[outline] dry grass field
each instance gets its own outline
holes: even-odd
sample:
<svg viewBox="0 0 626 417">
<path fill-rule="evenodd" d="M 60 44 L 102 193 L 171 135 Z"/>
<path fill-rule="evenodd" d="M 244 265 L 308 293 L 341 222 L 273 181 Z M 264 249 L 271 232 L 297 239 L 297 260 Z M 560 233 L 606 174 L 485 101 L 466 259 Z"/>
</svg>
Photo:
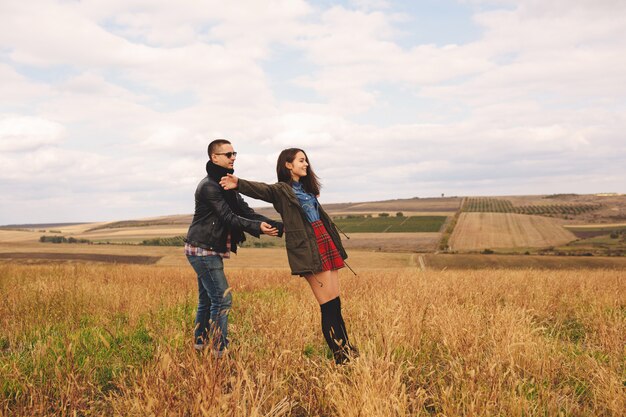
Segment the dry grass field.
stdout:
<svg viewBox="0 0 626 417">
<path fill-rule="evenodd" d="M 84 415 L 295 416 L 620 416 L 625 408 L 626 283 L 620 270 L 541 271 L 537 270 L 423 270 L 397 266 L 406 259 L 390 253 L 366 260 L 372 269 L 361 269 L 357 278 L 344 269 L 341 274 L 344 314 L 353 339 L 361 350 L 361 357 L 348 366 L 338 367 L 331 362 L 319 329 L 319 309 L 304 282 L 283 268 L 255 268 L 242 259 L 226 265 L 235 300 L 231 318 L 231 350 L 227 358 L 218 361 L 190 348 L 196 297 L 196 278 L 189 266 L 74 264 L 38 265 L 0 263 L 0 416 Z"/>
<path fill-rule="evenodd" d="M 546 217 L 507 213 L 462 213 L 459 219 L 449 242 L 450 247 L 456 251 L 465 251 L 500 248 L 526 247 L 531 248 L 554 246 L 565 244 L 576 239 L 576 236 L 564 228 L 558 220 Z"/>
</svg>

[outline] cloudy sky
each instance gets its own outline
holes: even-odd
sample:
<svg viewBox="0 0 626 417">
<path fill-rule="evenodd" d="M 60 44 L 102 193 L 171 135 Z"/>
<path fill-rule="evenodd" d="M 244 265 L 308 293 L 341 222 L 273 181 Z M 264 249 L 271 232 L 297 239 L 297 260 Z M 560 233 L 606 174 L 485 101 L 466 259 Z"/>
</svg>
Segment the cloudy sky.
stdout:
<svg viewBox="0 0 626 417">
<path fill-rule="evenodd" d="M 285 147 L 303 147 L 323 182 L 321 202 L 362 201 L 420 196 L 626 192 L 626 2 L 622 0 L 241 0 L 226 2 L 219 0 L 1 0 L 0 11 L 0 224 L 114 220 L 193 212 L 194 187 L 205 174 L 206 146 L 213 137 L 230 137 L 240 154 L 235 168 L 241 177 L 274 182 L 276 154 Z"/>
</svg>

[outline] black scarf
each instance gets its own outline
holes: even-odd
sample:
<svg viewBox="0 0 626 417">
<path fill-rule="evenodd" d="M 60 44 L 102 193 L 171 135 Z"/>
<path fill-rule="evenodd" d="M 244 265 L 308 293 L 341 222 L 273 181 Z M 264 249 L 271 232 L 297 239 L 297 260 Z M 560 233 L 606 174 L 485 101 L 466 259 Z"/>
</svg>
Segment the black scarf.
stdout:
<svg viewBox="0 0 626 417">
<path fill-rule="evenodd" d="M 206 165 L 206 170 L 209 177 L 214 180 L 219 184 L 221 178 L 229 174 L 234 174 L 234 169 L 225 168 L 208 161 Z M 235 214 L 239 215 L 243 214 L 238 203 L 236 191 L 232 190 L 224 190 L 220 185 L 220 190 L 230 208 Z"/>
<path fill-rule="evenodd" d="M 210 178 L 214 180 L 219 184 L 221 179 L 227 175 L 225 174 L 231 174 L 236 171 L 233 169 L 225 168 L 215 164 L 210 161 L 206 163 L 206 171 Z M 224 190 L 220 184 L 220 190 L 229 207 L 236 215 L 241 216 L 243 212 L 241 211 L 235 190 Z M 242 242 L 246 239 L 241 230 L 237 227 L 232 227 L 230 230 L 231 249 L 235 251 L 236 246 L 234 245 Z"/>
</svg>

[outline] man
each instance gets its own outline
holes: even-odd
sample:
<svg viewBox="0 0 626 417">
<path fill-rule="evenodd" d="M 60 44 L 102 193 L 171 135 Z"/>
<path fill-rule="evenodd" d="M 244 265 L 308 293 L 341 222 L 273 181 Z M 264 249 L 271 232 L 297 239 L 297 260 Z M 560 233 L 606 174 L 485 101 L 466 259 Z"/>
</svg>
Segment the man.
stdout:
<svg viewBox="0 0 626 417">
<path fill-rule="evenodd" d="M 235 190 L 224 190 L 219 184 L 220 179 L 228 173 L 232 173 L 237 154 L 228 140 L 218 139 L 211 142 L 208 147 L 209 160 L 206 165 L 207 176 L 200 181 L 195 192 L 195 213 L 185 241 L 185 255 L 198 276 L 199 299 L 195 322 L 194 347 L 198 350 L 202 350 L 211 342 L 214 356 L 221 357 L 228 344 L 227 334 L 228 316 L 232 301 L 227 280 L 223 268 L 223 258 L 229 258 L 231 251 L 236 253 L 237 245 L 245 241 L 244 231 L 256 237 L 263 233 L 270 236 L 281 236 L 283 225 L 254 212 Z"/>
</svg>

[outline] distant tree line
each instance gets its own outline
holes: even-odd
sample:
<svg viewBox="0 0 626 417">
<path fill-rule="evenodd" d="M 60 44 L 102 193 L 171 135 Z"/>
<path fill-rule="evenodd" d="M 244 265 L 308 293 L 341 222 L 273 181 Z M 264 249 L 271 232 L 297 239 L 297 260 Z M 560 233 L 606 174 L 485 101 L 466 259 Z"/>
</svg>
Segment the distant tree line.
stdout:
<svg viewBox="0 0 626 417">
<path fill-rule="evenodd" d="M 181 236 L 170 237 L 162 238 L 164 237 L 159 237 L 151 239 L 143 240 L 142 245 L 149 246 L 184 246 L 185 242 L 184 241 L 184 236 L 180 235 Z"/>
<path fill-rule="evenodd" d="M 86 239 L 79 239 L 72 237 L 67 238 L 63 236 L 50 236 L 42 235 L 44 236 L 40 236 L 39 241 L 43 243 L 88 243 L 88 244 L 92 243 L 90 240 Z"/>
</svg>

